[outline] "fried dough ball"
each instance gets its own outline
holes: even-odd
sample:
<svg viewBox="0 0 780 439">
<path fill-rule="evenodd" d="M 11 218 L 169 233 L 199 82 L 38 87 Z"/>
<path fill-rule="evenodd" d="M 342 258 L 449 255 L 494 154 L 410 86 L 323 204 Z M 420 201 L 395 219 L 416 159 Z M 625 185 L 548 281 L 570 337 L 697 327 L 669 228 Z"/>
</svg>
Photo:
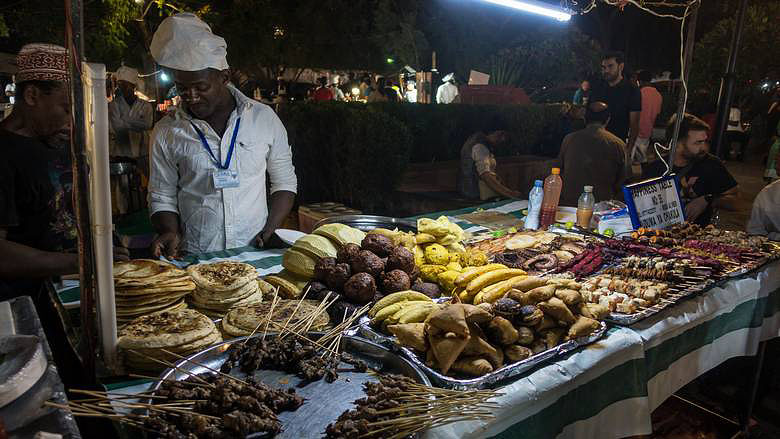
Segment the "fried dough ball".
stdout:
<svg viewBox="0 0 780 439">
<path fill-rule="evenodd" d="M 381 258 L 372 252 L 367 250 L 361 250 L 353 260 L 351 266 L 353 273 L 367 273 L 372 276 L 377 276 L 384 271 L 385 266 Z"/>
<path fill-rule="evenodd" d="M 367 273 L 358 273 L 349 278 L 349 279 L 344 285 L 344 295 L 347 300 L 353 303 L 362 304 L 369 302 L 372 300 L 377 290 L 375 282 L 373 277 Z"/>
<path fill-rule="evenodd" d="M 395 247 L 392 240 L 386 236 L 374 233 L 368 233 L 361 243 L 361 249 L 370 251 L 380 257 L 387 257 L 392 252 Z"/>
<path fill-rule="evenodd" d="M 333 269 L 336 265 L 336 259 L 327 257 L 321 259 L 315 264 L 314 271 L 314 279 L 323 282 L 326 280 L 327 276 Z"/>
<path fill-rule="evenodd" d="M 408 274 L 399 269 L 397 269 L 383 273 L 381 276 L 381 280 L 382 290 L 387 294 L 395 292 L 409 290 L 411 285 L 411 283 Z"/>
<path fill-rule="evenodd" d="M 341 290 L 347 280 L 351 277 L 352 273 L 351 267 L 345 263 L 337 263 L 333 268 L 327 275 L 325 280 L 329 288 L 336 290 Z"/>
<path fill-rule="evenodd" d="M 352 243 L 348 243 L 341 247 L 337 252 L 337 262 L 342 263 L 351 264 L 353 259 L 357 256 L 361 249 L 357 244 Z"/>
<path fill-rule="evenodd" d="M 387 266 L 387 271 L 396 269 L 401 270 L 410 275 L 414 272 L 415 268 L 414 254 L 411 251 L 404 247 L 399 246 L 399 247 L 394 248 L 388 257 Z"/>
</svg>

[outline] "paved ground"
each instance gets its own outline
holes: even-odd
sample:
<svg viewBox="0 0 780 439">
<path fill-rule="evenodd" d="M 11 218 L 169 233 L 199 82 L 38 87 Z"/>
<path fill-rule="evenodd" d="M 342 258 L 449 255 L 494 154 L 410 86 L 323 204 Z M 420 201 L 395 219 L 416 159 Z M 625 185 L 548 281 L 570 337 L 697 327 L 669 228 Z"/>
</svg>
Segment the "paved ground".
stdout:
<svg viewBox="0 0 780 439">
<path fill-rule="evenodd" d="M 750 216 L 753 201 L 755 197 L 765 184 L 763 178 L 764 169 L 763 154 L 755 153 L 747 157 L 745 162 L 738 162 L 732 161 L 726 162 L 726 166 L 738 182 L 740 187 L 740 195 L 735 211 L 730 211 L 720 210 L 720 217 L 719 226 L 726 229 L 737 230 L 744 230 L 746 224 Z"/>
</svg>

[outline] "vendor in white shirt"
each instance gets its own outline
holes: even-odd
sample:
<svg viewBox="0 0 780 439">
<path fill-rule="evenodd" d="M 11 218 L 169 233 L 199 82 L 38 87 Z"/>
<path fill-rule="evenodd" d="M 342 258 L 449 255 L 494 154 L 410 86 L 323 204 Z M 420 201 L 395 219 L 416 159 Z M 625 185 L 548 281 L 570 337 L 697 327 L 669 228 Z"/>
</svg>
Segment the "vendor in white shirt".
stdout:
<svg viewBox="0 0 780 439">
<path fill-rule="evenodd" d="M 762 189 L 754 200 L 751 215 L 746 228 L 747 233 L 751 235 L 760 235 L 767 236 L 769 240 L 780 241 L 780 180 L 776 180 Z M 780 176 L 780 152 L 775 158 L 775 170 Z"/>
<path fill-rule="evenodd" d="M 149 191 L 151 220 L 158 234 L 152 245 L 153 254 L 174 257 L 180 252 L 203 253 L 250 245 L 264 247 L 291 210 L 297 189 L 297 182 L 285 128 L 271 108 L 245 96 L 229 83 L 225 40 L 212 33 L 208 25 L 191 13 L 180 13 L 165 19 L 155 33 L 151 45 L 152 56 L 162 66 L 171 70 L 182 104 L 180 108 L 157 123 L 152 136 L 152 165 Z M 270 181 L 270 204 L 267 199 L 266 173 Z"/>
</svg>

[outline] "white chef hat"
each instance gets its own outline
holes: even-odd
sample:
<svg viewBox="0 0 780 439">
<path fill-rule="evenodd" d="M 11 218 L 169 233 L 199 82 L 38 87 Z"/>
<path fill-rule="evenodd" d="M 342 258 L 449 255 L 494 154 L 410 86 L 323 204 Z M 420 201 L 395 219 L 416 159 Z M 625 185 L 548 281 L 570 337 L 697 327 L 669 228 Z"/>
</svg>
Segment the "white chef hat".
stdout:
<svg viewBox="0 0 780 439">
<path fill-rule="evenodd" d="M 118 80 L 120 80 L 132 83 L 137 85 L 139 77 L 138 71 L 133 68 L 125 66 L 121 66 L 116 72 L 113 76 Z"/>
<path fill-rule="evenodd" d="M 449 81 L 454 80 L 454 73 L 449 73 L 442 78 L 442 82 L 445 83 Z"/>
<path fill-rule="evenodd" d="M 150 48 L 151 54 L 158 64 L 171 69 L 185 71 L 197 71 L 212 68 L 218 70 L 224 70 L 229 68 L 226 58 L 226 43 L 223 38 L 213 34 L 209 26 L 192 13 L 179 13 L 164 19 L 153 36 Z"/>
</svg>

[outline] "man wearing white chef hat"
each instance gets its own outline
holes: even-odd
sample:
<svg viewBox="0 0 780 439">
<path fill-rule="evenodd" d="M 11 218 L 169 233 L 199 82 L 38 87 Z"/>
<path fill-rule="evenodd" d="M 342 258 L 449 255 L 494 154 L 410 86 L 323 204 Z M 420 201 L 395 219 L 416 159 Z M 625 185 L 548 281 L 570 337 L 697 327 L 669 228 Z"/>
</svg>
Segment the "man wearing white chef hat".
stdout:
<svg viewBox="0 0 780 439">
<path fill-rule="evenodd" d="M 149 193 L 152 222 L 159 234 L 152 245 L 153 254 L 174 257 L 180 252 L 200 253 L 250 245 L 265 246 L 292 208 L 297 188 L 297 181 L 285 128 L 271 108 L 246 97 L 229 83 L 225 40 L 212 33 L 209 26 L 192 13 L 180 13 L 165 19 L 154 34 L 151 45 L 151 54 L 160 65 L 170 70 L 182 102 L 181 107 L 155 125 L 152 137 L 152 163 Z M 266 194 L 266 172 L 270 181 L 270 207 Z"/>
<path fill-rule="evenodd" d="M 149 136 L 148 131 L 152 129 L 153 123 L 153 109 L 150 103 L 136 95 L 136 90 L 139 79 L 139 75 L 136 69 L 125 66 L 121 66 L 113 76 L 117 81 L 117 88 L 114 99 L 108 104 L 111 139 L 111 155 L 127 157 L 148 157 Z M 143 173 L 148 176 L 148 171 L 142 168 Z M 145 158 L 144 163 L 149 160 Z"/>
<path fill-rule="evenodd" d="M 443 85 L 438 88 L 436 95 L 436 99 L 437 103 L 444 104 L 448 104 L 454 102 L 458 96 L 459 93 L 458 88 L 455 84 L 455 78 L 454 73 L 449 73 L 442 78 Z"/>
</svg>

